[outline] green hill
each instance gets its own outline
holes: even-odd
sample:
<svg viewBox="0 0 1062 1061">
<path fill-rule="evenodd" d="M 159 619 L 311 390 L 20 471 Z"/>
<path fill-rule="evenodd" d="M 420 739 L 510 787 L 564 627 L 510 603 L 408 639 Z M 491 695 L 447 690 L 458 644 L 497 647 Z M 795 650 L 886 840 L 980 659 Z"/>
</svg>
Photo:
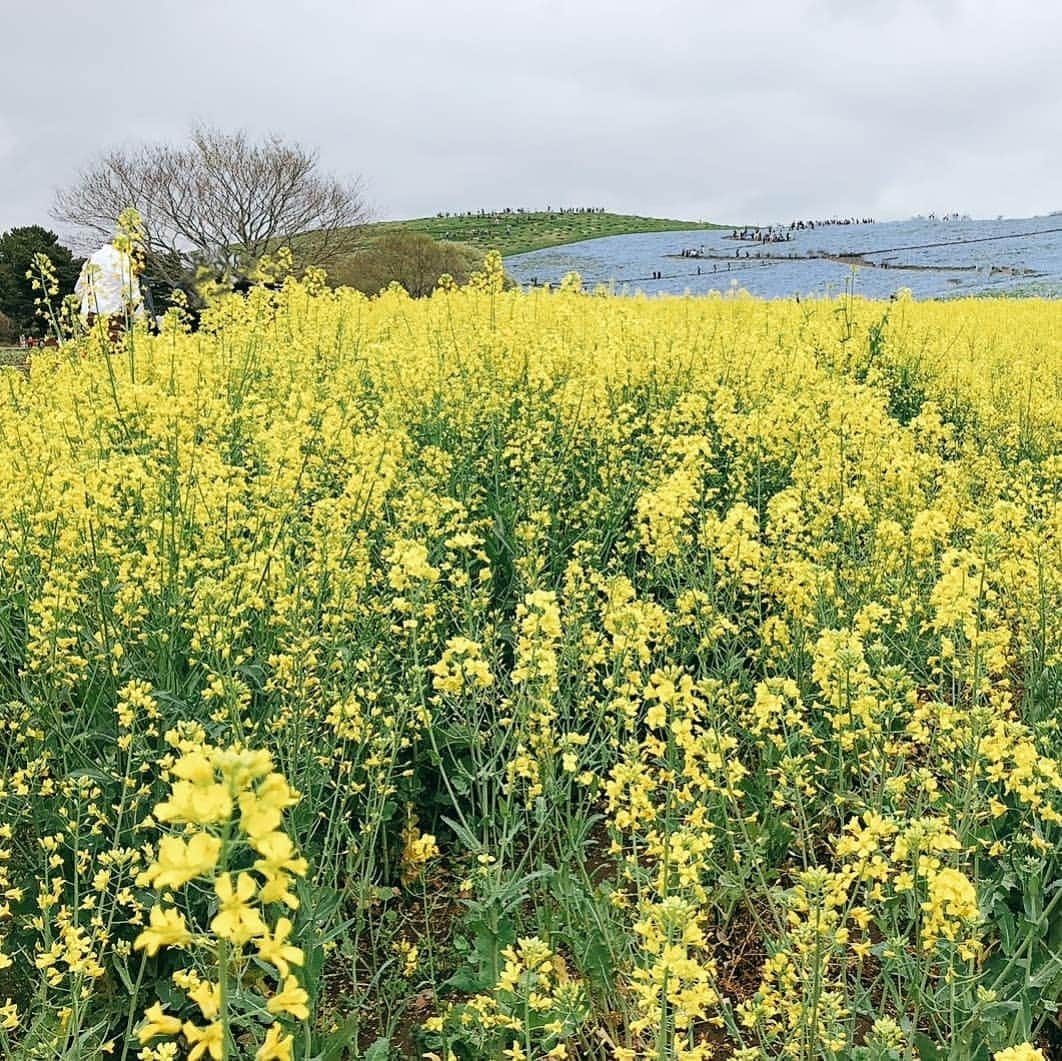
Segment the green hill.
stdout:
<svg viewBox="0 0 1062 1061">
<path fill-rule="evenodd" d="M 390 231 L 407 230 L 424 233 L 435 239 L 465 243 L 485 251 L 495 249 L 507 256 L 600 237 L 626 234 L 695 229 L 715 229 L 730 227 L 701 221 L 688 221 L 582 210 L 561 212 L 493 212 L 439 216 L 406 220 L 378 222 L 366 226 L 365 235 L 370 240 Z"/>
</svg>

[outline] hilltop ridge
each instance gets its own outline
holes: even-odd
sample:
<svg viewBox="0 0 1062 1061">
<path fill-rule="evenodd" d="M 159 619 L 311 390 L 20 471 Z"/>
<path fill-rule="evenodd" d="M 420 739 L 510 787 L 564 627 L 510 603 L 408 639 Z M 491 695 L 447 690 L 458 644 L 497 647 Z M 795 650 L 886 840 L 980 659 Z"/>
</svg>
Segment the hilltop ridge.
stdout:
<svg viewBox="0 0 1062 1061">
<path fill-rule="evenodd" d="M 468 244 L 484 251 L 496 249 L 506 256 L 607 236 L 667 231 L 723 229 L 729 226 L 702 221 L 692 221 L 613 213 L 597 208 L 566 208 L 557 210 L 535 211 L 509 208 L 504 210 L 441 213 L 431 217 L 376 222 L 365 226 L 366 239 L 371 240 L 391 232 L 404 230 L 423 233 L 435 239 Z"/>
</svg>

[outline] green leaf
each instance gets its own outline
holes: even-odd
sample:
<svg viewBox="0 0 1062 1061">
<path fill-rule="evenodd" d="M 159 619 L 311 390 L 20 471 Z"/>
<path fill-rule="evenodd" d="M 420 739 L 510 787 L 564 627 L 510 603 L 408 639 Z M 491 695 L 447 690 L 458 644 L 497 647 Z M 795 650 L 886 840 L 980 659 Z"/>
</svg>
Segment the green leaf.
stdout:
<svg viewBox="0 0 1062 1061">
<path fill-rule="evenodd" d="M 922 1032 L 916 1032 L 913 1037 L 914 1044 L 918 1050 L 920 1061 L 944 1061 L 945 1056 L 941 1050 L 935 1042 Z"/>
<path fill-rule="evenodd" d="M 334 1031 L 325 1036 L 323 1046 L 315 1061 L 335 1061 L 347 1048 L 352 1046 L 356 1049 L 358 1022 L 357 1013 L 347 1017 L 345 1021 Z"/>
<path fill-rule="evenodd" d="M 381 1037 L 373 1042 L 363 1055 L 363 1061 L 387 1061 L 391 1054 L 389 1039 Z"/>
<path fill-rule="evenodd" d="M 136 996 L 136 989 L 125 960 L 115 956 L 113 966 L 126 990 L 132 998 Z"/>
<path fill-rule="evenodd" d="M 442 986 L 463 994 L 476 994 L 492 986 L 490 979 L 477 975 L 471 967 L 466 967 L 459 970 L 444 982 Z"/>
<path fill-rule="evenodd" d="M 1040 990 L 1057 978 L 1059 973 L 1062 969 L 1062 961 L 1057 957 L 1053 957 L 1038 968 L 1028 981 L 1029 986 Z"/>
</svg>

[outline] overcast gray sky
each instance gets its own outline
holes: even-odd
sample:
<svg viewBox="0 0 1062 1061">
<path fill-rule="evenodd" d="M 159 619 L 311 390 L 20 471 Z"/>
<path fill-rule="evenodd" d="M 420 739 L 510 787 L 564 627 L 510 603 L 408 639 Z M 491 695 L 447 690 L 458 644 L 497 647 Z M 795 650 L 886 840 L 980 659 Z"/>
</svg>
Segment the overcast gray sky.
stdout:
<svg viewBox="0 0 1062 1061">
<path fill-rule="evenodd" d="M 845 213 L 895 219 L 929 211 L 1021 216 L 1062 210 L 1062 4 L 1047 0 L 417 0 L 0 0 L 0 227 L 47 221 L 52 197 L 104 148 L 144 140 L 179 140 L 194 121 L 281 135 L 318 148 L 328 170 L 361 177 L 379 219 L 484 207 L 598 205 L 617 211 L 729 222 L 762 222 Z"/>
</svg>

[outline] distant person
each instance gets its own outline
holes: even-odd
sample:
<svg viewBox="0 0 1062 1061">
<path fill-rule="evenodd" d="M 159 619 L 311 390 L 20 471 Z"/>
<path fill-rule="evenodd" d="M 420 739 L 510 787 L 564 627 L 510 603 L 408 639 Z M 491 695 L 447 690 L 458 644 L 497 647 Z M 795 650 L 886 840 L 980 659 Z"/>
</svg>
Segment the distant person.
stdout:
<svg viewBox="0 0 1062 1061">
<path fill-rule="evenodd" d="M 117 240 L 101 247 L 85 262 L 75 286 L 75 294 L 80 297 L 80 316 L 88 327 L 92 327 L 99 318 L 107 322 L 108 332 L 113 340 L 133 319 L 140 320 L 145 317 L 145 307 L 139 281 L 144 265 L 143 249 L 134 246 L 131 252 L 118 248 Z"/>
</svg>

